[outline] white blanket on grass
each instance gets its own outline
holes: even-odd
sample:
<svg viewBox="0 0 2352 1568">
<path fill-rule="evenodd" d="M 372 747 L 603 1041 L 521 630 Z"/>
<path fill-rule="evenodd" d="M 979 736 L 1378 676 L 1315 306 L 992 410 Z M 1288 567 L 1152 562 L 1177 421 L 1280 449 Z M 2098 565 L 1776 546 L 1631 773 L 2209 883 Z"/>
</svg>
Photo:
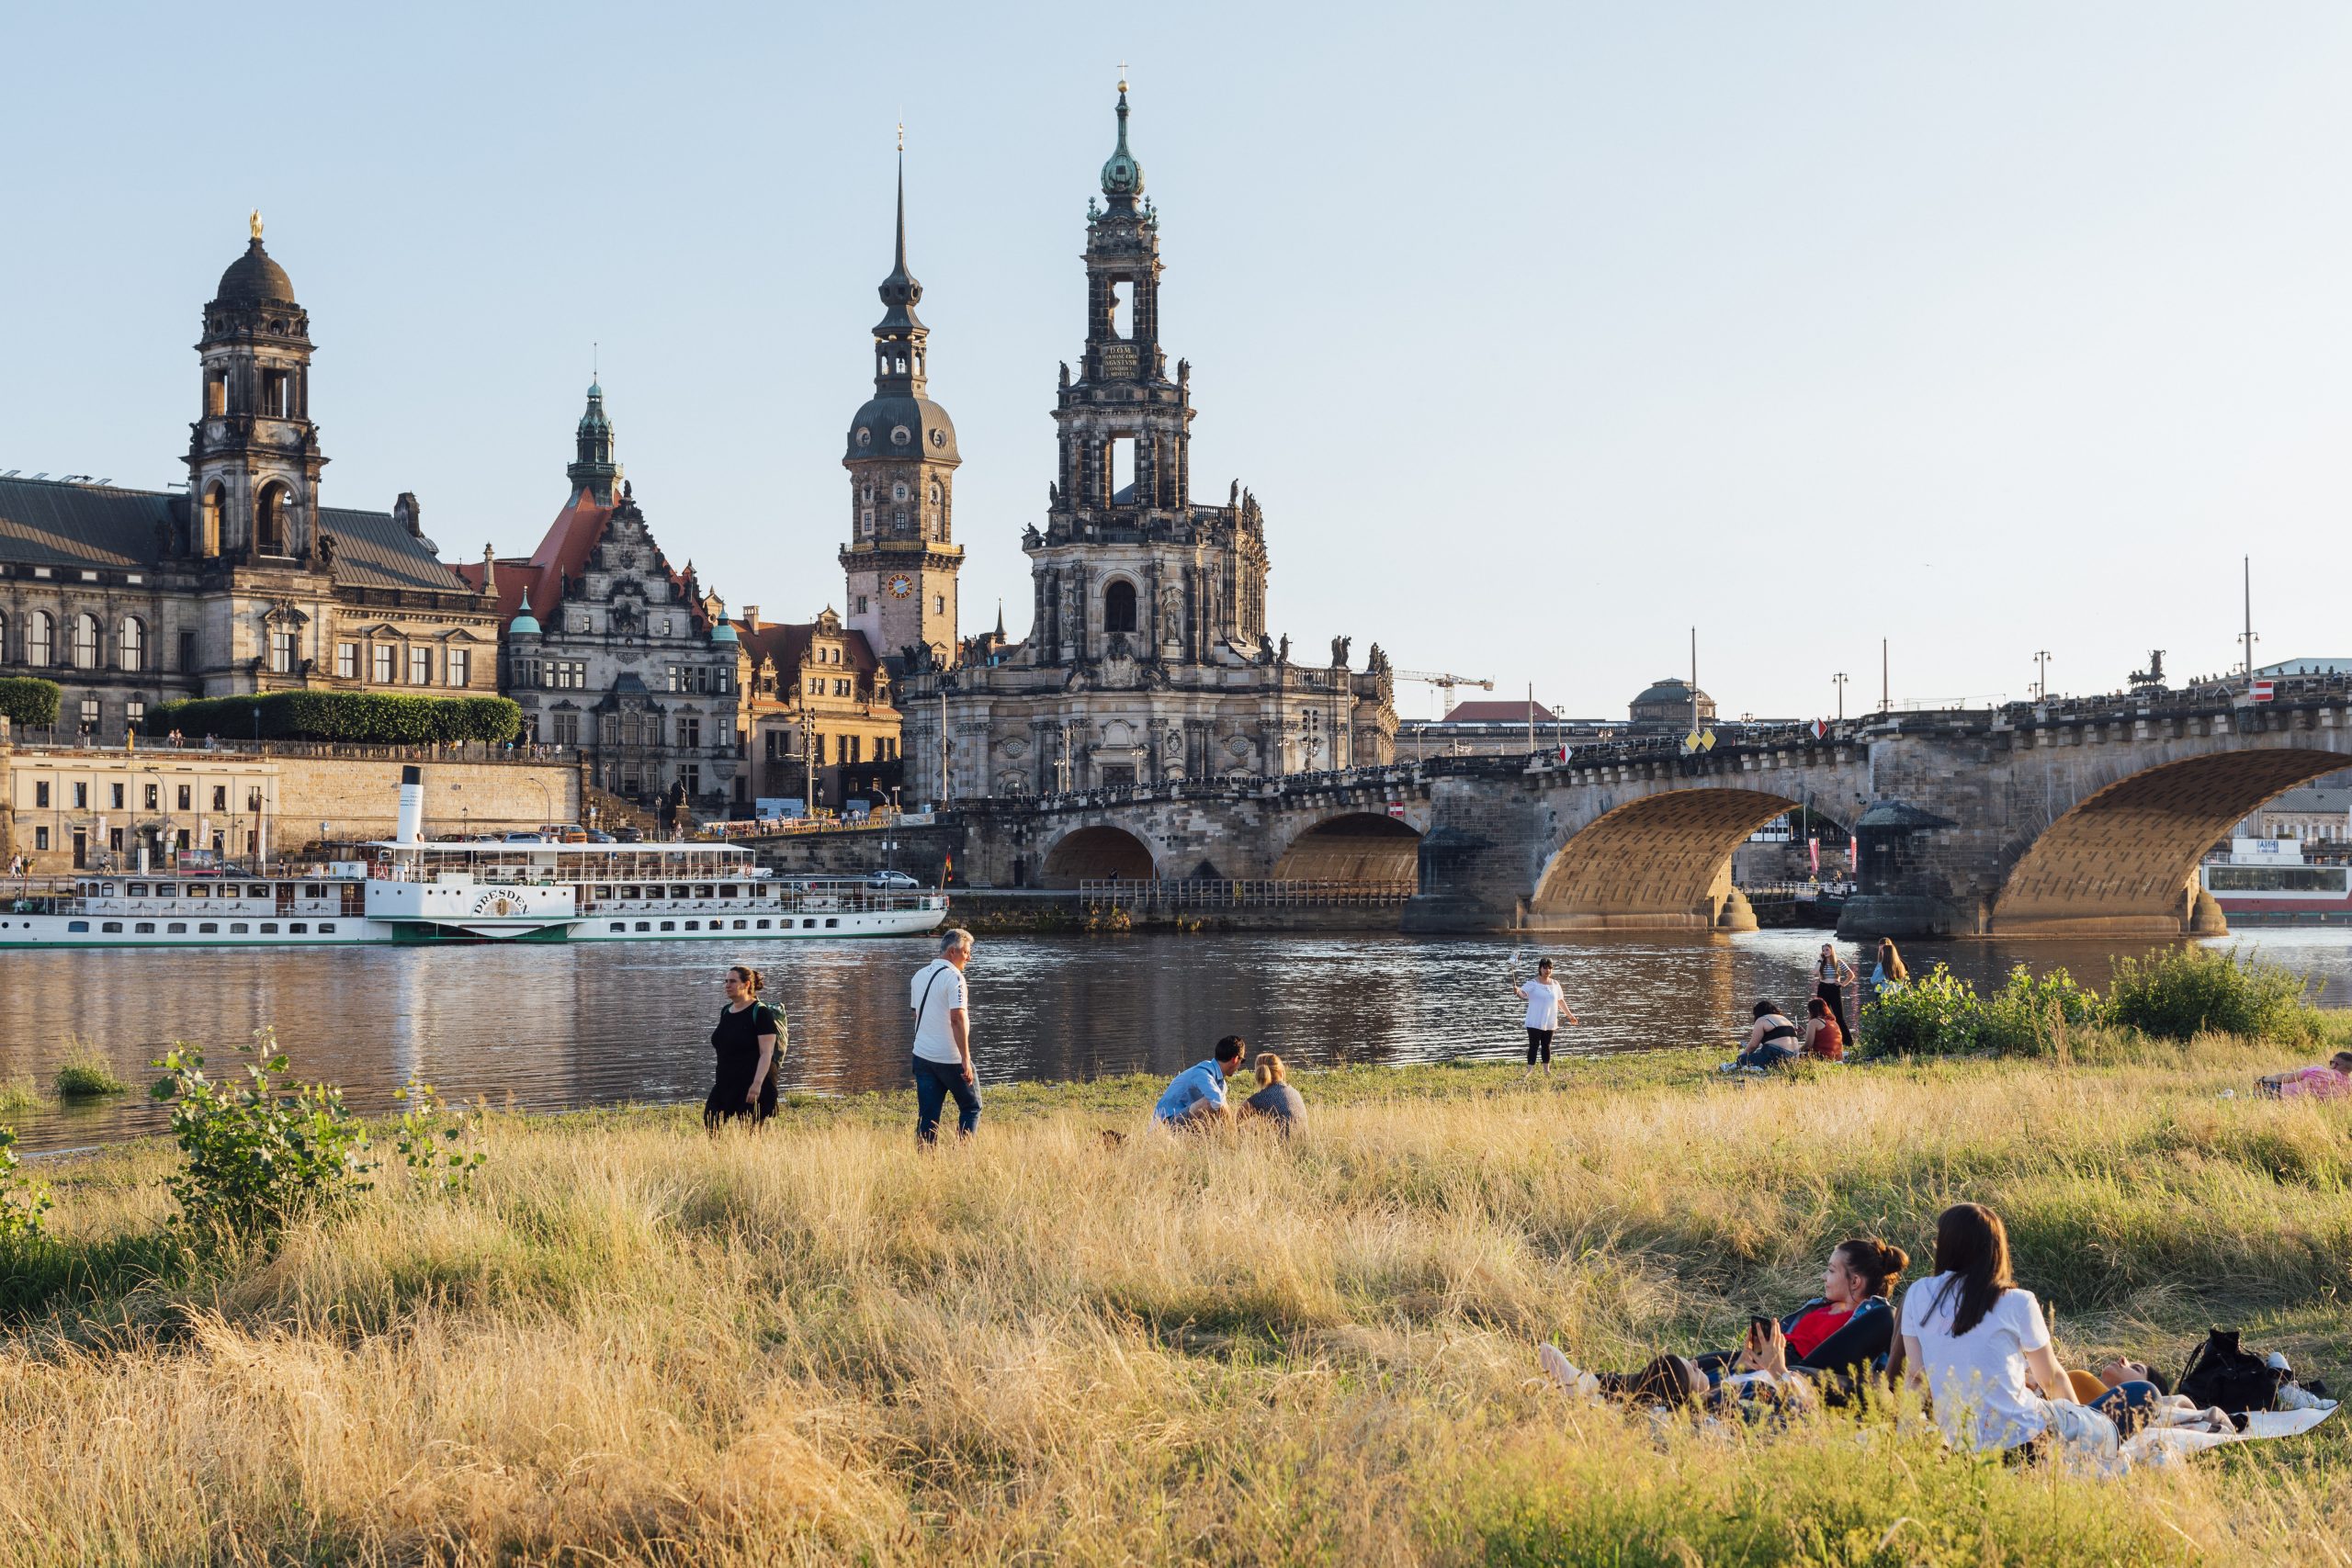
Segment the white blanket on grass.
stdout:
<svg viewBox="0 0 2352 1568">
<path fill-rule="evenodd" d="M 2322 1408 L 2248 1413 L 2245 1431 L 2226 1434 L 2163 1427 L 2145 1427 L 2121 1445 L 2121 1454 L 2129 1463 L 2168 1463 L 2227 1443 L 2299 1436 L 2313 1429 L 2335 1412 L 2333 1401 Z"/>
</svg>

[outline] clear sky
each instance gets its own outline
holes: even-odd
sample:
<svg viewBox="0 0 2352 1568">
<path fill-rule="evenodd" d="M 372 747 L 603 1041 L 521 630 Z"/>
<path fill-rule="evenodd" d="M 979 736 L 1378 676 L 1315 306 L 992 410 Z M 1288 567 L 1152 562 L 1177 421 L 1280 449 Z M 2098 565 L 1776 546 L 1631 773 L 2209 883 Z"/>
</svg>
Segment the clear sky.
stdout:
<svg viewBox="0 0 2352 1568">
<path fill-rule="evenodd" d="M 1484 676 L 1583 716 L 1610 716 L 1700 638 L 1702 682 L 1731 714 L 1826 714 L 1840 669 L 1872 700 L 1888 637 L 1895 700 L 2024 694 L 2043 648 L 2056 691 L 2113 690 L 2154 646 L 2177 674 L 2223 670 L 2237 657 L 2240 555 L 2255 557 L 2257 659 L 2352 654 L 2339 546 L 2352 499 L 2352 9 L 2339 5 L 1721 5 L 651 7 L 311 7 L 253 26 L 186 6 L 9 6 L 0 17 L 0 201 L 7 374 L 0 378 L 0 466 L 154 487 L 183 478 L 199 312 L 256 207 L 311 319 L 329 503 L 381 507 L 413 489 L 447 558 L 528 552 L 557 510 L 594 341 L 626 468 L 664 547 L 738 606 L 797 620 L 843 598 L 834 555 L 851 516 L 840 457 L 888 262 L 893 124 L 906 120 L 910 240 L 938 397 L 959 426 L 965 630 L 1025 626 L 1030 598 L 1020 530 L 1045 511 L 1057 367 L 1082 339 L 1082 218 L 1113 139 L 1114 80 L 1129 62 L 1136 150 L 1163 221 L 1163 345 L 1193 363 L 1199 500 L 1240 477 L 1267 508 L 1273 624 L 1316 658 L 1336 632 L 1386 646 L 1399 667 Z"/>
</svg>

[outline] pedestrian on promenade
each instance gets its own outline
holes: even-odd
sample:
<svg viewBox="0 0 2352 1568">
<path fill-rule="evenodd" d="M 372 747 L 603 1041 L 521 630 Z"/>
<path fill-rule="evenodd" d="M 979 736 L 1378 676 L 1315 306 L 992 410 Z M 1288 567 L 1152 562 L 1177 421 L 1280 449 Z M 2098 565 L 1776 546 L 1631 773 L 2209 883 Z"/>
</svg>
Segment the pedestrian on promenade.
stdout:
<svg viewBox="0 0 2352 1568">
<path fill-rule="evenodd" d="M 1568 1009 L 1563 989 L 1553 977 L 1554 962 L 1547 958 L 1539 961 L 1534 980 L 1511 985 L 1512 993 L 1526 1002 L 1525 1025 L 1527 1035 L 1526 1077 L 1532 1077 L 1540 1061 L 1548 1077 L 1555 1031 L 1563 1016 L 1572 1027 L 1579 1021 Z"/>
<path fill-rule="evenodd" d="M 945 1100 L 952 1096 L 959 1111 L 958 1134 L 967 1139 L 976 1129 L 981 1108 L 970 1051 L 967 986 L 964 971 L 972 952 L 973 934 L 960 927 L 943 932 L 940 956 L 913 976 L 910 988 L 910 1008 L 917 1017 L 912 1049 L 912 1070 L 918 1100 L 917 1138 L 922 1145 L 936 1144 L 939 1122 Z"/>
<path fill-rule="evenodd" d="M 1154 1122 L 1167 1128 L 1190 1130 L 1212 1124 L 1224 1124 L 1232 1121 L 1225 1087 L 1227 1079 L 1241 1070 L 1248 1046 L 1240 1036 L 1228 1035 L 1216 1042 L 1212 1058 L 1185 1070 L 1172 1080 L 1155 1106 Z"/>
<path fill-rule="evenodd" d="M 1815 993 L 1827 1007 L 1838 1026 L 1841 1038 L 1852 1038 L 1844 1000 L 1844 987 L 1857 981 L 1856 972 L 1837 953 L 1834 942 L 1824 942 L 1815 966 Z"/>
<path fill-rule="evenodd" d="M 745 1119 L 756 1127 L 774 1115 L 777 1105 L 777 1081 L 789 1034 L 782 1010 L 758 1000 L 766 982 L 760 970 L 740 964 L 727 970 L 724 983 L 728 1000 L 710 1036 L 716 1058 L 716 1081 L 705 1106 L 706 1126 L 714 1132 L 729 1121 Z"/>
</svg>

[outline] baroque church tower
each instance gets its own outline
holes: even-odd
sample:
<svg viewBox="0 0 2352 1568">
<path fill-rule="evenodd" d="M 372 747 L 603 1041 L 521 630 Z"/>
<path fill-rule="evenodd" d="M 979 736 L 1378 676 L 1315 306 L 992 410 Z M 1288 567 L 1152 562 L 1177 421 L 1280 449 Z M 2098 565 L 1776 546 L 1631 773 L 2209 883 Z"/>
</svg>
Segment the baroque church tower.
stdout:
<svg viewBox="0 0 2352 1568">
<path fill-rule="evenodd" d="M 910 649 L 925 650 L 918 661 L 952 664 L 958 656 L 956 580 L 964 551 L 953 542 L 953 475 L 960 461 L 954 427 L 944 410 L 927 397 L 927 329 L 913 312 L 923 293 L 907 263 L 902 137 L 900 138 L 895 266 L 877 289 L 887 312 L 875 328 L 875 394 L 856 412 L 849 429 L 843 464 L 850 476 L 851 531 L 838 557 L 845 573 L 849 627 L 864 634 L 874 651 L 895 670 L 905 665 Z"/>
<path fill-rule="evenodd" d="M 288 276 L 264 250 L 261 220 L 253 215 L 249 250 L 223 273 L 216 297 L 204 310 L 204 335 L 197 346 L 202 367 L 203 403 L 187 455 L 192 506 L 190 553 L 199 558 L 285 566 L 312 563 L 318 535 L 318 485 L 325 459 L 308 412 L 308 378 L 313 346 L 307 334 L 308 315 L 296 301 Z"/>
</svg>

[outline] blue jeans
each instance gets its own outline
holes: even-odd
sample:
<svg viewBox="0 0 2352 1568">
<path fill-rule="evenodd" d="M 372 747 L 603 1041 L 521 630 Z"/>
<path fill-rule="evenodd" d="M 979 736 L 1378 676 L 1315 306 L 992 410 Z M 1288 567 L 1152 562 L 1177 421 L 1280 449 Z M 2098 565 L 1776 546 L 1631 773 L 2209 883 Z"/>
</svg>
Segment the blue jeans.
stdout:
<svg viewBox="0 0 2352 1568">
<path fill-rule="evenodd" d="M 1800 1053 L 1773 1042 L 1758 1045 L 1736 1057 L 1736 1065 L 1745 1067 L 1772 1068 L 1795 1059 Z"/>
<path fill-rule="evenodd" d="M 2116 1385 L 2088 1403 L 2089 1407 L 2106 1415 L 2116 1423 L 2120 1437 L 2128 1438 L 2144 1424 L 2155 1401 L 2161 1396 L 2154 1384 L 2134 1379 Z"/>
<path fill-rule="evenodd" d="M 944 1101 L 951 1095 L 958 1107 L 958 1134 L 967 1137 L 975 1131 L 982 1105 L 976 1083 L 967 1082 L 961 1064 L 937 1063 L 915 1055 L 912 1059 L 912 1070 L 918 1100 L 918 1140 L 924 1143 L 935 1143 Z"/>
</svg>

